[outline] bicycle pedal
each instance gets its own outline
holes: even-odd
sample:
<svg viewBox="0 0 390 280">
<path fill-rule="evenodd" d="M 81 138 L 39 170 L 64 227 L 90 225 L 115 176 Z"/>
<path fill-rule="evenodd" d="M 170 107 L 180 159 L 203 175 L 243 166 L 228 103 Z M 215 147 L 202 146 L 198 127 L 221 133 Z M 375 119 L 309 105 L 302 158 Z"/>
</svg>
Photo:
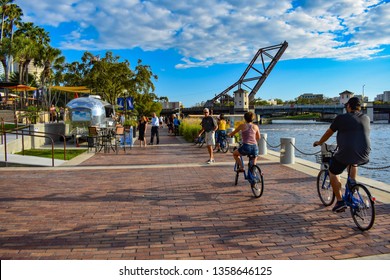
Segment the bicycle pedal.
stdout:
<svg viewBox="0 0 390 280">
<path fill-rule="evenodd" d="M 334 212 L 338 213 L 341 213 L 346 211 L 347 207 L 343 208 L 337 211 Z"/>
</svg>

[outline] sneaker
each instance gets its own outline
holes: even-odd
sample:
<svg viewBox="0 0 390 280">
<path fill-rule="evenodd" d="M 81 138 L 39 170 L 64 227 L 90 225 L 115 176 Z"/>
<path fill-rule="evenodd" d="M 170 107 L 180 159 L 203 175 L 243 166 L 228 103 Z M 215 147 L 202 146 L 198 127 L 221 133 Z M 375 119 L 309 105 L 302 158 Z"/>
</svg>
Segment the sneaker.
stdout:
<svg viewBox="0 0 390 280">
<path fill-rule="evenodd" d="M 213 159 L 211 159 L 207 161 L 207 164 L 215 163 L 215 160 Z"/>
<path fill-rule="evenodd" d="M 332 210 L 333 212 L 337 212 L 337 213 L 345 211 L 345 210 L 347 207 L 346 203 L 344 202 L 346 201 L 337 201 L 335 205 Z"/>
</svg>

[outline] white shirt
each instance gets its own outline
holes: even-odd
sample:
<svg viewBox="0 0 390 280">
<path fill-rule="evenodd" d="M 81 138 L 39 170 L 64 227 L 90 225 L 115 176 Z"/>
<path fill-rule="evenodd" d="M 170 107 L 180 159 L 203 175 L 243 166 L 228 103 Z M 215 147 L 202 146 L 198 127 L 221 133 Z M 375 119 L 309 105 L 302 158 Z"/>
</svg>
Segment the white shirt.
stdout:
<svg viewBox="0 0 390 280">
<path fill-rule="evenodd" d="M 153 117 L 151 121 L 151 125 L 154 126 L 159 126 L 159 121 L 158 117 Z"/>
</svg>

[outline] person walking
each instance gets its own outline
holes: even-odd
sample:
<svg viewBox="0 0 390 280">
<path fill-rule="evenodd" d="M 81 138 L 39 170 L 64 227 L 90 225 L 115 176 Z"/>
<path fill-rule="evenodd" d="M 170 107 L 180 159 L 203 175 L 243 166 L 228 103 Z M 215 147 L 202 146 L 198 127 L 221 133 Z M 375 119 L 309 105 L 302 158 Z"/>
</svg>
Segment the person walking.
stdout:
<svg viewBox="0 0 390 280">
<path fill-rule="evenodd" d="M 218 126 L 216 121 L 211 115 L 210 117 L 210 112 L 208 108 L 204 108 L 203 112 L 205 116 L 203 118 L 201 124 L 202 128 L 199 133 L 198 136 L 199 138 L 204 131 L 205 133 L 205 142 L 208 150 L 209 156 L 209 160 L 206 162 L 209 164 L 214 163 L 215 161 L 213 153 L 213 147 L 215 144 L 215 132 L 218 128 Z"/>
<path fill-rule="evenodd" d="M 141 116 L 140 120 L 139 121 L 138 127 L 139 133 L 138 139 L 140 143 L 140 147 L 144 146 L 145 148 L 146 146 L 146 137 L 145 137 L 147 126 L 148 121 L 146 117 L 147 116 Z"/>
<path fill-rule="evenodd" d="M 153 145 L 154 140 L 154 136 L 156 136 L 156 143 L 158 146 L 159 142 L 159 119 L 154 111 L 152 115 L 151 126 L 152 126 L 151 131 L 151 136 L 149 145 Z"/>
<path fill-rule="evenodd" d="M 255 114 L 252 112 L 246 112 L 244 115 L 245 123 L 240 125 L 232 132 L 227 135 L 230 137 L 232 137 L 237 133 L 241 131 L 242 137 L 242 146 L 233 152 L 233 156 L 235 160 L 239 167 L 238 171 L 243 173 L 244 168 L 240 159 L 240 155 L 253 155 L 257 157 L 253 160 L 255 165 L 257 161 L 258 151 L 258 142 L 261 136 L 259 127 L 252 122 L 255 118 Z"/>
<path fill-rule="evenodd" d="M 369 161 L 370 147 L 370 139 L 369 135 L 370 131 L 370 121 L 369 117 L 361 112 L 361 104 L 359 98 L 352 96 L 344 106 L 347 112 L 336 117 L 330 126 L 319 140 L 314 142 L 312 146 L 318 146 L 324 143 L 337 131 L 337 141 L 338 149 L 333 158 L 329 168 L 330 182 L 334 193 L 337 199 L 336 203 L 332 210 L 334 212 L 341 212 L 346 210 L 347 206 L 342 197 L 340 175 L 347 167 L 351 167 L 350 172 L 350 177 L 354 180 L 356 180 L 357 170 L 357 164 L 364 164 Z"/>
</svg>

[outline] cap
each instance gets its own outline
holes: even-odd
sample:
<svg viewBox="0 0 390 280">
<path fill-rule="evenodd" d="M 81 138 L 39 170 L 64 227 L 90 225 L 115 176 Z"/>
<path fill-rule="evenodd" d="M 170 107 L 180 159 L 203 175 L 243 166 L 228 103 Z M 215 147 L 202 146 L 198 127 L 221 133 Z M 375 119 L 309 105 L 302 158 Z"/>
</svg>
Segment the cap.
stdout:
<svg viewBox="0 0 390 280">
<path fill-rule="evenodd" d="M 349 104 L 351 108 L 355 108 L 361 106 L 360 99 L 357 97 L 352 97 L 347 101 L 348 102 L 344 104 L 346 105 Z"/>
<path fill-rule="evenodd" d="M 209 112 L 209 109 L 208 108 L 204 108 L 203 111 L 204 112 Z"/>
</svg>

